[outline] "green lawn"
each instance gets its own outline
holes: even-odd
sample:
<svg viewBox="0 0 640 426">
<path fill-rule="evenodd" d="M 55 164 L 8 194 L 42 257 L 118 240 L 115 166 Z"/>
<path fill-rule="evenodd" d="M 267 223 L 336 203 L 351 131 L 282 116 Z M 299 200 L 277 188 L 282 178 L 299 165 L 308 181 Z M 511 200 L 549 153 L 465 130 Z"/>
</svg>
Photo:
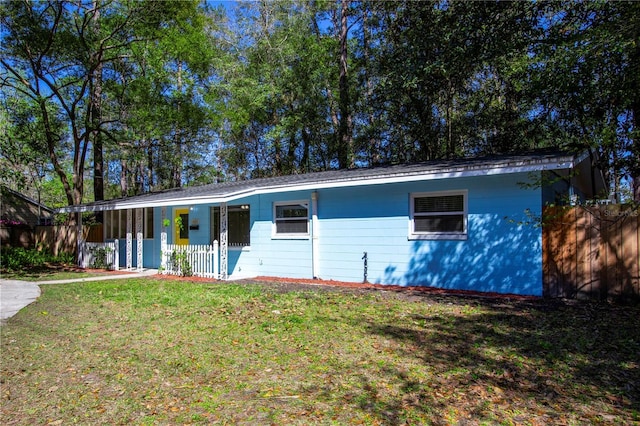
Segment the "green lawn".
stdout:
<svg viewBox="0 0 640 426">
<path fill-rule="evenodd" d="M 42 286 L 43 296 L 1 327 L 1 417 L 3 424 L 362 424 L 449 424 L 468 421 L 472 424 L 630 424 L 640 422 L 640 308 L 598 304 L 499 300 L 301 286 L 230 284 L 210 284 L 150 279 L 131 279 L 106 282 Z"/>
<path fill-rule="evenodd" d="M 34 267 L 23 270 L 17 271 L 0 271 L 0 278 L 5 279 L 28 281 L 34 282 L 72 279 L 87 278 L 102 276 L 110 272 L 107 271 L 93 272 L 86 272 L 72 267 L 66 268 L 62 267 L 55 269 L 48 267 Z"/>
</svg>

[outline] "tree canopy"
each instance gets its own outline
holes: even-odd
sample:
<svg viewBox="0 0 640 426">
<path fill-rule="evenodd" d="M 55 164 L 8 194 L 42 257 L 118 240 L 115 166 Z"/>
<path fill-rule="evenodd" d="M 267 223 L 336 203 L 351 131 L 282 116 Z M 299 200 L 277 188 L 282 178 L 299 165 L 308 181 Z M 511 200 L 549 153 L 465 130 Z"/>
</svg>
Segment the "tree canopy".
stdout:
<svg viewBox="0 0 640 426">
<path fill-rule="evenodd" d="M 85 1 L 9 1 L 1 4 L 0 82 L 1 86 L 0 178 L 4 184 L 30 192 L 51 187 L 50 180 L 58 181 L 68 205 L 186 185 L 324 170 L 518 152 L 544 147 L 590 151 L 603 168 L 612 191 L 620 196 L 626 185 L 634 199 L 640 200 L 640 147 L 638 128 L 640 109 L 640 3 L 634 2 L 517 2 L 300 0 L 233 2 L 89 0 Z"/>
</svg>

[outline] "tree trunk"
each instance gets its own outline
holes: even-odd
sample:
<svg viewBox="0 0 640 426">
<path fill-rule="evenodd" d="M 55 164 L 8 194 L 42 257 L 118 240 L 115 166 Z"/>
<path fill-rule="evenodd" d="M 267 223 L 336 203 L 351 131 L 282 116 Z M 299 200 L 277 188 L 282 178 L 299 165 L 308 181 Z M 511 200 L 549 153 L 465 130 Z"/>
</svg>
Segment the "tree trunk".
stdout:
<svg viewBox="0 0 640 426">
<path fill-rule="evenodd" d="M 447 113 L 447 118 L 448 124 L 447 122 L 448 132 L 448 142 L 449 152 L 448 159 L 454 158 L 455 154 L 455 145 L 453 137 L 452 113 L 452 102 L 451 97 L 448 102 Z"/>
<path fill-rule="evenodd" d="M 363 6 L 362 28 L 363 38 L 363 55 L 366 91 L 365 94 L 365 105 L 367 105 L 369 126 L 369 132 L 372 133 L 374 128 L 375 119 L 371 105 L 373 94 L 373 85 L 369 73 L 371 65 L 369 43 L 369 28 L 367 19 L 369 14 L 368 3 L 364 3 Z M 380 163 L 381 158 L 379 137 L 374 136 L 370 136 L 367 149 L 369 153 L 369 159 L 370 165 L 376 165 Z"/>
<path fill-rule="evenodd" d="M 102 118 L 102 88 L 103 74 L 102 53 L 100 50 L 92 54 L 95 65 L 93 76 L 92 91 L 90 95 L 91 108 L 90 108 L 93 143 L 93 156 L 94 178 L 93 184 L 94 190 L 94 201 L 104 200 L 104 172 L 103 145 L 100 127 Z M 100 32 L 100 11 L 98 1 L 94 0 L 93 4 L 94 10 L 93 19 L 93 30 L 96 35 Z M 102 222 L 102 212 L 96 212 L 96 218 L 98 222 Z"/>
<path fill-rule="evenodd" d="M 301 173 L 307 173 L 311 171 L 309 163 L 310 155 L 309 156 L 311 136 L 309 131 L 307 128 L 303 128 L 301 134 L 303 142 L 303 152 L 299 168 Z"/>
<path fill-rule="evenodd" d="M 55 136 L 51 127 L 49 116 L 44 98 L 40 98 L 39 105 L 41 111 L 45 133 L 48 154 L 55 171 L 62 183 L 68 205 L 73 205 L 74 201 L 73 192 L 65 171 L 58 160 L 56 152 L 57 144 L 57 140 L 55 140 Z"/>
<path fill-rule="evenodd" d="M 634 158 L 632 159 L 634 166 L 632 169 L 632 180 L 633 199 L 636 203 L 640 203 L 640 108 L 640 77 L 638 74 L 638 68 L 640 65 L 640 30 L 638 27 L 638 21 L 640 21 L 640 10 L 636 9 L 633 15 L 635 19 L 631 20 L 633 31 L 632 37 L 633 41 L 633 53 L 630 58 L 630 64 L 628 69 L 635 70 L 631 73 L 632 79 L 631 90 L 632 94 L 631 98 L 632 100 L 631 107 L 633 130 L 631 154 Z"/>
<path fill-rule="evenodd" d="M 171 159 L 172 163 L 172 178 L 171 187 L 178 188 L 182 187 L 182 175 L 183 141 L 182 129 L 176 127 L 174 139 L 175 148 L 174 157 Z M 182 92 L 182 63 L 178 61 L 177 80 L 177 90 L 180 97 Z M 178 103 L 178 111 L 182 110 L 182 99 Z"/>
<path fill-rule="evenodd" d="M 340 115 L 338 157 L 339 168 L 354 168 L 352 128 L 352 121 L 350 99 L 348 75 L 348 26 L 347 21 L 349 5 L 349 0 L 341 0 L 341 11 L 339 35 L 340 54 L 339 67 L 339 105 Z"/>
<path fill-rule="evenodd" d="M 149 143 L 147 147 L 147 177 L 148 181 L 149 191 L 153 191 L 155 185 L 154 174 L 153 151 L 153 144 Z"/>
<path fill-rule="evenodd" d="M 94 174 L 93 178 L 94 200 L 99 201 L 104 200 L 104 170 L 103 147 L 102 134 L 100 130 L 101 116 L 102 79 L 102 63 L 96 67 L 93 91 L 91 95 L 91 101 L 92 105 L 91 109 L 93 142 L 93 164 Z M 99 211 L 95 213 L 96 222 L 103 223 L 103 213 Z"/>
<path fill-rule="evenodd" d="M 126 196 L 128 195 L 128 189 L 127 168 L 127 163 L 126 159 L 121 159 L 120 162 L 121 166 L 120 181 L 121 196 L 125 197 Z"/>
</svg>

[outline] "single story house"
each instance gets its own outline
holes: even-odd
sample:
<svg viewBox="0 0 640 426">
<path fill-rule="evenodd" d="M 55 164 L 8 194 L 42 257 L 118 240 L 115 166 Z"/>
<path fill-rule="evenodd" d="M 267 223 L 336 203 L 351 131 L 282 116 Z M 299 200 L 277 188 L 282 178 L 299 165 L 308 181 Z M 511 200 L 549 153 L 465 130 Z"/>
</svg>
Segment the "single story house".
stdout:
<svg viewBox="0 0 640 426">
<path fill-rule="evenodd" d="M 54 210 L 18 192 L 4 186 L 0 185 L 0 246 L 22 247 L 26 248 L 33 247 L 35 241 L 34 228 L 38 225 L 52 225 L 54 221 Z"/>
<path fill-rule="evenodd" d="M 0 218 L 5 225 L 16 225 L 18 224 L 27 225 L 32 228 L 38 225 L 49 225 L 53 224 L 54 216 L 54 210 L 25 195 L 4 186 L 0 186 Z"/>
<path fill-rule="evenodd" d="M 535 219 L 540 217 L 544 204 L 565 200 L 588 199 L 605 191 L 602 175 L 592 164 L 590 155 L 541 151 L 526 154 L 329 171 L 189 187 L 63 208 L 63 212 L 104 211 L 105 240 L 126 239 L 126 244 L 119 245 L 120 258 L 127 258 L 127 267 L 160 268 L 164 258 L 161 254 L 167 244 L 200 245 L 219 241 L 219 277 L 223 279 L 263 276 L 317 279 L 413 286 L 433 286 L 441 288 L 528 295 L 543 295 L 542 231 Z"/>
</svg>

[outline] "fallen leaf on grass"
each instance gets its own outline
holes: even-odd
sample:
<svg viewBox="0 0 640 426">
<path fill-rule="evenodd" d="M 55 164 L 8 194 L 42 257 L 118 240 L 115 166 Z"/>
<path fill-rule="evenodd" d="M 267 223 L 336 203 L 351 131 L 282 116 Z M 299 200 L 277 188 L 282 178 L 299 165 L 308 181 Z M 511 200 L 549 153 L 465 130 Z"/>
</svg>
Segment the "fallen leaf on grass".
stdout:
<svg viewBox="0 0 640 426">
<path fill-rule="evenodd" d="M 301 397 L 298 395 L 280 395 L 282 396 L 275 395 L 271 395 L 268 393 L 261 397 L 263 399 L 298 399 Z"/>
</svg>

